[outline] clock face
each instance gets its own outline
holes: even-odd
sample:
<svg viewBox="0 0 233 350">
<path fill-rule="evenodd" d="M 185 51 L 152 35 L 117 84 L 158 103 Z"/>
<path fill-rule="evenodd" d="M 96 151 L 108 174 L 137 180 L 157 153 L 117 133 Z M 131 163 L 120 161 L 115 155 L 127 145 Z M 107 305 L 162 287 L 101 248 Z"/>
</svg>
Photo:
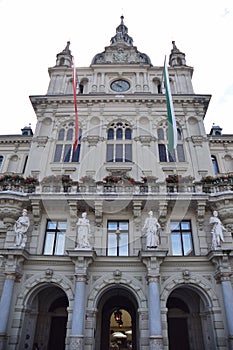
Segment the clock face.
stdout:
<svg viewBox="0 0 233 350">
<path fill-rule="evenodd" d="M 130 88 L 130 84 L 126 81 L 121 79 L 119 80 L 117 80 L 111 83 L 111 89 L 117 92 L 121 92 L 126 91 Z"/>
</svg>

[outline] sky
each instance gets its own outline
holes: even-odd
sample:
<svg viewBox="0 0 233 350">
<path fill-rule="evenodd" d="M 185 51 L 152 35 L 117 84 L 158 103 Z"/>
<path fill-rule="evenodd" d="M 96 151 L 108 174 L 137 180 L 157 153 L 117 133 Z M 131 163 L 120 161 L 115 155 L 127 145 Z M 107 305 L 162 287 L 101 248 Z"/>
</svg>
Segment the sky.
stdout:
<svg viewBox="0 0 233 350">
<path fill-rule="evenodd" d="M 233 66 L 232 62 L 233 4 L 232 0 L 165 0 L 161 1 L 153 0 L 120 0 L 116 1 L 108 0 L 39 0 L 0 0 L 0 33 L 1 38 L 0 59 L 0 103 L 1 123 L 0 134 L 20 134 L 23 127 L 30 125 L 34 132 L 36 123 L 36 116 L 30 102 L 29 95 L 46 95 L 49 82 L 48 68 L 54 66 L 56 62 L 56 55 L 64 49 L 67 41 L 71 42 L 70 48 L 77 67 L 89 67 L 93 57 L 109 45 L 111 37 L 115 35 L 116 28 L 120 23 L 120 16 L 124 15 L 124 22 L 128 29 L 128 34 L 134 39 L 134 44 L 140 52 L 146 53 L 154 66 L 163 66 L 165 54 L 168 57 L 172 48 L 172 41 L 175 40 L 177 47 L 186 54 L 186 64 L 194 67 L 193 84 L 195 93 L 212 95 L 209 107 L 204 122 L 207 134 L 213 124 L 221 126 L 223 134 L 233 134 Z"/>
</svg>

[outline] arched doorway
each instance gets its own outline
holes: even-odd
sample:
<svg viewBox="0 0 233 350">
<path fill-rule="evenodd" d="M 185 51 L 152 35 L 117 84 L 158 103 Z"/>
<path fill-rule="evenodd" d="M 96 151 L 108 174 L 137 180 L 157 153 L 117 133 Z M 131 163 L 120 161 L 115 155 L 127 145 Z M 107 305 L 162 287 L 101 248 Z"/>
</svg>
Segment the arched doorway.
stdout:
<svg viewBox="0 0 233 350">
<path fill-rule="evenodd" d="M 123 287 L 115 287 L 108 290 L 104 293 L 99 301 L 98 306 L 96 333 L 96 344 L 95 346 L 96 350 L 127 350 L 129 349 L 138 350 L 138 319 L 137 314 L 138 306 L 134 296 L 130 291 Z"/>
<path fill-rule="evenodd" d="M 20 349 L 32 349 L 34 344 L 37 343 L 39 348 L 43 350 L 65 350 L 66 327 L 67 321 L 67 316 L 68 299 L 63 290 L 55 285 L 45 283 L 40 285 L 31 297 L 26 306 L 26 310 L 23 325 L 22 333 L 20 339 Z"/>
<path fill-rule="evenodd" d="M 181 286 L 183 287 L 176 288 L 170 295 L 167 301 L 167 307 L 168 311 L 167 314 L 168 330 L 169 350 L 196 350 L 194 349 L 203 350 L 212 348 L 215 349 L 215 342 L 213 334 L 213 326 L 209 317 L 209 309 L 206 302 L 204 302 L 204 296 L 203 299 L 198 291 L 189 286 Z"/>
</svg>

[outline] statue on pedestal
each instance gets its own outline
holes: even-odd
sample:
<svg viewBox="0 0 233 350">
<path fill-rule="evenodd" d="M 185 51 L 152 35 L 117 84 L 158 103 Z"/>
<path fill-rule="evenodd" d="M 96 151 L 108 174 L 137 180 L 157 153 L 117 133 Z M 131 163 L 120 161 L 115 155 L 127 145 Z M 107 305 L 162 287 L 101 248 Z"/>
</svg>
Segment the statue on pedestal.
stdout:
<svg viewBox="0 0 233 350">
<path fill-rule="evenodd" d="M 27 236 L 26 234 L 30 225 L 30 221 L 28 216 L 27 215 L 27 211 L 28 210 L 24 209 L 22 211 L 22 217 L 21 215 L 15 223 L 13 228 L 16 234 L 16 239 L 15 246 L 19 248 L 24 248 L 27 240 Z"/>
<path fill-rule="evenodd" d="M 224 242 L 224 240 L 223 231 L 227 231 L 225 227 L 222 225 L 221 221 L 218 217 L 218 213 L 217 211 L 213 211 L 213 216 L 210 217 L 209 224 L 211 225 L 212 243 L 212 248 L 215 249 L 219 247 L 221 247 L 221 241 Z"/>
<path fill-rule="evenodd" d="M 83 213 L 82 214 L 82 218 L 79 218 L 77 224 L 78 233 L 77 238 L 77 247 L 74 249 L 90 249 L 91 247 L 89 242 L 90 226 L 89 220 L 86 217 L 87 213 L 85 212 Z"/>
<path fill-rule="evenodd" d="M 153 218 L 153 213 L 151 210 L 148 214 L 148 216 L 146 219 L 144 224 L 143 231 L 146 230 L 146 247 L 149 248 L 155 248 L 159 246 L 160 236 L 161 227 L 158 221 L 154 216 Z"/>
</svg>

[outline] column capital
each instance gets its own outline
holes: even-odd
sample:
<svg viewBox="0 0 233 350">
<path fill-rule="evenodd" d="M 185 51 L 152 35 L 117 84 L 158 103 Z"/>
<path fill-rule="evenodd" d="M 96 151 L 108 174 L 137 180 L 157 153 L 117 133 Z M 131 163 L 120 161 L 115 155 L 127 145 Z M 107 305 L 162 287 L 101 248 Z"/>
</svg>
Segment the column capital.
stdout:
<svg viewBox="0 0 233 350">
<path fill-rule="evenodd" d="M 224 271 L 226 272 L 220 271 L 216 271 L 214 275 L 214 276 L 218 283 L 219 282 L 230 281 L 231 279 L 232 272 L 228 271 L 230 272 Z"/>
<path fill-rule="evenodd" d="M 160 275 L 160 266 L 162 263 L 167 254 L 168 250 L 169 249 L 157 249 L 157 248 L 153 250 L 140 251 L 139 253 L 139 257 L 140 257 L 142 262 L 144 263 L 147 268 L 147 276 L 153 276 L 153 278 Z"/>
<path fill-rule="evenodd" d="M 86 276 L 87 274 L 87 270 L 89 265 L 93 263 L 96 257 L 96 253 L 94 250 L 88 249 L 74 249 L 72 250 L 67 250 L 67 252 L 75 266 L 75 275 L 78 276 Z"/>
<path fill-rule="evenodd" d="M 153 274 L 147 274 L 146 278 L 147 278 L 148 283 L 150 283 L 154 282 L 158 283 L 160 279 L 160 274 L 156 274 L 152 275 Z"/>
<path fill-rule="evenodd" d="M 75 277 L 76 282 L 86 282 L 87 280 L 87 274 L 76 274 L 74 275 Z"/>
</svg>

